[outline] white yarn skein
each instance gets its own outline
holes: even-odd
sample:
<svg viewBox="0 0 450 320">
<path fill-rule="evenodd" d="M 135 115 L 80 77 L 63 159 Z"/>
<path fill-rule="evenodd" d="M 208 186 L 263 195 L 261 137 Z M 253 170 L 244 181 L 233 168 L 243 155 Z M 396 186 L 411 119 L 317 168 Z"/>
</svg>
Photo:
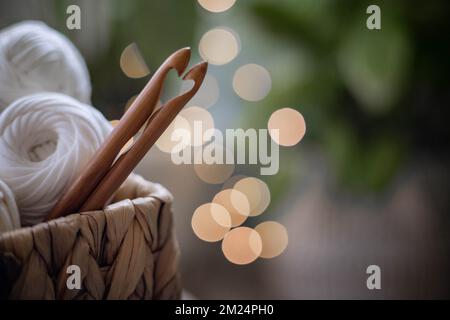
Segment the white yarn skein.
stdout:
<svg viewBox="0 0 450 320">
<path fill-rule="evenodd" d="M 15 229 L 20 228 L 20 219 L 18 210 L 13 193 L 10 189 L 4 182 L 0 180 L 0 233 L 14 230 Z"/>
<path fill-rule="evenodd" d="M 0 177 L 10 188 L 13 192 L 19 209 L 22 226 L 34 225 L 42 221 L 53 207 L 66 189 L 80 173 L 90 159 L 112 129 L 110 123 L 94 108 L 65 95 L 53 93 L 40 93 L 21 98 L 13 103 L 0 114 Z"/>
<path fill-rule="evenodd" d="M 0 112 L 16 99 L 31 94 L 45 91 L 63 93 L 73 97 L 81 102 L 90 104 L 91 88 L 89 73 L 83 58 L 75 46 L 62 34 L 39 21 L 24 21 L 11 26 L 0 31 Z"/>
</svg>

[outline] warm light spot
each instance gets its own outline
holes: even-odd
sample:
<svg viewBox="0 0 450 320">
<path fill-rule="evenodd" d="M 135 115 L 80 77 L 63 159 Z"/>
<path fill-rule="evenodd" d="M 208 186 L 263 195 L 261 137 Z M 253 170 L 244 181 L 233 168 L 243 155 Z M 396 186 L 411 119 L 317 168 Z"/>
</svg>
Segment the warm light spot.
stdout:
<svg viewBox="0 0 450 320">
<path fill-rule="evenodd" d="M 206 203 L 197 208 L 194 213 L 192 217 L 191 224 L 193 230 L 197 237 L 205 241 L 212 242 L 218 241 L 222 239 L 226 233 L 230 230 L 231 226 L 231 220 L 230 216 L 228 212 L 225 208 L 218 204 L 212 203 Z"/>
<path fill-rule="evenodd" d="M 240 50 L 239 40 L 238 40 L 236 35 L 230 30 L 225 28 L 217 28 L 209 31 L 205 33 L 202 37 L 200 41 L 199 48 L 199 52 L 202 58 L 212 64 L 217 65 L 222 65 L 228 63 L 234 59 L 238 54 Z"/>
<path fill-rule="evenodd" d="M 149 69 L 142 56 L 139 49 L 135 43 L 132 43 L 125 48 L 122 53 L 120 59 L 120 66 L 125 75 L 131 78 L 141 78 L 146 76 L 150 73 Z"/>
<path fill-rule="evenodd" d="M 203 108 L 195 106 L 189 107 L 182 110 L 179 115 L 185 119 L 186 119 L 190 126 L 191 142 L 191 146 L 200 146 L 207 142 L 211 140 L 213 131 L 208 129 L 214 129 L 214 120 L 210 112 Z M 204 133 L 212 133 L 208 135 Z"/>
<path fill-rule="evenodd" d="M 237 0 L 198 0 L 199 4 L 205 9 L 211 12 L 217 13 L 226 11 L 232 7 L 236 1 Z"/>
<path fill-rule="evenodd" d="M 220 184 L 227 180 L 232 174 L 234 170 L 234 164 L 207 164 L 203 163 L 201 164 L 195 164 L 194 169 L 198 177 L 205 182 L 211 184 Z"/>
<path fill-rule="evenodd" d="M 304 136 L 306 131 L 306 126 L 305 121 L 302 115 L 297 111 L 291 108 L 283 108 L 273 112 L 268 122 L 268 127 L 269 133 L 274 141 L 279 144 L 283 146 L 292 146 L 300 142 Z M 272 130 L 275 130 L 278 129 L 278 135 L 272 134 Z"/>
<path fill-rule="evenodd" d="M 235 264 L 242 265 L 248 264 L 254 261 L 258 258 L 261 253 L 262 249 L 262 243 L 261 238 L 258 233 L 254 230 L 250 228 L 246 227 L 238 227 L 228 232 L 224 237 L 222 243 L 222 250 L 226 258 L 231 262 Z"/>
<path fill-rule="evenodd" d="M 193 98 L 188 102 L 187 106 L 201 106 L 205 108 L 208 108 L 214 105 L 217 101 L 219 97 L 219 86 L 216 78 L 211 75 L 207 74 L 205 77 L 203 82 L 199 90 Z M 181 93 L 188 91 L 192 87 L 192 83 L 186 82 L 188 81 L 183 81 L 180 92 Z"/>
<path fill-rule="evenodd" d="M 225 208 L 226 208 L 230 215 L 231 219 L 231 224 L 233 228 L 240 225 L 246 220 L 250 210 L 250 206 L 248 200 L 245 195 L 241 192 L 233 189 L 227 189 L 220 192 L 214 197 L 213 202 L 219 204 Z"/>
<path fill-rule="evenodd" d="M 239 95 L 242 99 L 254 102 L 259 101 L 265 98 L 269 92 L 271 88 L 271 78 L 269 72 L 263 67 L 259 65 L 255 64 L 248 64 L 240 67 L 235 73 L 233 80 L 233 87 L 237 95 Z"/>
<path fill-rule="evenodd" d="M 133 145 L 134 139 L 135 138 L 131 138 L 131 139 L 127 141 L 127 142 L 121 149 L 117 157 L 123 154 L 128 151 L 131 146 Z M 111 120 L 110 123 L 113 128 L 117 126 L 120 121 L 121 120 Z"/>
<path fill-rule="evenodd" d="M 249 177 L 240 180 L 235 184 L 234 189 L 239 191 L 243 193 L 247 198 L 249 202 L 250 206 L 250 216 L 255 216 L 259 215 L 265 211 L 270 203 L 270 191 L 266 183 L 257 178 Z"/>
<path fill-rule="evenodd" d="M 288 234 L 286 228 L 278 222 L 271 221 L 267 221 L 259 224 L 255 229 L 261 237 L 262 241 L 262 251 L 259 257 L 266 258 L 272 258 L 277 256 L 281 254 L 286 248 L 288 244 Z"/>
<path fill-rule="evenodd" d="M 186 132 L 190 132 L 190 126 L 188 121 L 178 114 L 175 119 L 171 123 L 164 132 L 159 138 L 156 142 L 156 146 L 162 151 L 168 153 L 174 153 L 179 152 L 186 147 L 190 144 L 183 144 L 181 140 L 176 139 L 172 136 L 175 130 L 186 130 Z"/>
</svg>

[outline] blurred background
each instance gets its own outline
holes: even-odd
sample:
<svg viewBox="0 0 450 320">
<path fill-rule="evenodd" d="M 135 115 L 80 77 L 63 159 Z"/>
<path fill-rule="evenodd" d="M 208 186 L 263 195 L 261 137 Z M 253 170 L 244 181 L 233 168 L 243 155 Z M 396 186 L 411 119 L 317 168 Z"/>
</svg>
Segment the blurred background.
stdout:
<svg viewBox="0 0 450 320">
<path fill-rule="evenodd" d="M 266 128 L 273 111 L 287 107 L 299 110 L 306 122 L 306 134 L 301 142 L 291 147 L 280 146 L 280 171 L 274 176 L 259 176 L 259 165 L 235 165 L 230 179 L 237 175 L 257 177 L 266 183 L 270 191 L 270 204 L 264 213 L 245 222 L 250 228 L 266 220 L 281 222 L 289 233 L 289 243 L 285 251 L 275 259 L 259 259 L 248 265 L 234 265 L 223 256 L 220 243 L 207 243 L 197 238 L 191 228 L 191 217 L 197 207 L 208 202 L 231 182 L 211 184 L 191 165 L 174 165 L 169 154 L 155 146 L 135 171 L 149 180 L 163 184 L 173 193 L 176 230 L 181 250 L 181 269 L 184 286 L 191 297 L 204 299 L 231 298 L 269 299 L 450 298 L 449 161 L 450 43 L 444 36 L 450 33 L 449 6 L 446 0 L 415 1 L 297 0 L 237 0 L 231 8 L 219 13 L 208 7 L 208 1 L 186 0 L 170 0 L 24 1 L 0 0 L 0 28 L 27 19 L 41 20 L 63 33 L 74 42 L 87 61 L 93 86 L 92 103 L 110 120 L 119 119 L 130 99 L 142 89 L 149 77 L 169 54 L 182 47 L 189 46 L 193 49 L 192 63 L 199 62 L 208 52 L 208 43 L 201 44 L 205 34 L 218 28 L 229 37 L 223 40 L 225 49 L 207 71 L 210 77 L 192 104 L 206 109 L 214 120 L 214 126 L 223 132 L 227 128 Z M 270 76 L 262 96 L 254 99 L 242 98 L 233 82 L 236 70 L 247 63 L 261 65 Z M 366 268 L 372 264 L 380 265 L 382 275 L 382 290 L 368 290 Z M 81 30 L 68 30 L 66 9 L 72 3 L 81 7 Z M 381 30 L 368 30 L 366 8 L 375 3 L 381 8 Z M 162 102 L 179 93 L 181 81 L 172 74 L 162 97 Z M 134 76 L 126 73 L 123 61 L 127 54 L 141 57 Z M 228 40 L 234 47 L 227 52 Z"/>
</svg>

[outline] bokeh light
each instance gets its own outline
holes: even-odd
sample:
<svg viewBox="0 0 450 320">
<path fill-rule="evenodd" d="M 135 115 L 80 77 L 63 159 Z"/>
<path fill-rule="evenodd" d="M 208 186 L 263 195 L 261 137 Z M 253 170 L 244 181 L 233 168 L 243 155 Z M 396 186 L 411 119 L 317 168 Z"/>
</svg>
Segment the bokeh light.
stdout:
<svg viewBox="0 0 450 320">
<path fill-rule="evenodd" d="M 179 140 L 171 138 L 175 130 L 185 130 L 190 133 L 190 126 L 188 121 L 178 114 L 175 119 L 171 123 L 164 132 L 155 143 L 158 148 L 162 151 L 168 153 L 172 153 L 179 152 L 186 147 L 190 144 L 182 144 Z"/>
<path fill-rule="evenodd" d="M 236 0 L 198 0 L 199 4 L 205 9 L 211 12 L 216 13 L 223 12 L 229 9 L 235 4 Z"/>
<path fill-rule="evenodd" d="M 207 142 L 211 140 L 213 134 L 213 130 L 209 130 L 215 128 L 214 120 L 210 112 L 203 108 L 195 106 L 191 106 L 182 110 L 179 115 L 185 119 L 189 124 L 190 128 L 191 140 L 190 144 L 193 146 L 200 146 Z M 208 135 L 205 133 L 211 133 Z"/>
<path fill-rule="evenodd" d="M 270 197 L 271 199 L 270 191 L 266 183 L 261 180 L 257 178 L 251 177 L 246 178 L 242 179 L 235 183 L 234 189 L 243 193 L 247 198 L 250 205 L 250 216 L 256 216 L 262 214 L 266 210 L 270 203 Z"/>
<path fill-rule="evenodd" d="M 245 100 L 254 102 L 259 101 L 265 98 L 270 91 L 272 86 L 271 77 L 268 71 L 263 67 L 259 65 L 255 64 L 248 64 L 240 67 L 235 73 L 233 80 L 233 87 L 236 93 L 240 97 Z"/>
<path fill-rule="evenodd" d="M 207 183 L 212 184 L 221 184 L 225 182 L 233 173 L 235 168 L 234 164 L 219 163 L 213 164 L 208 164 L 203 161 L 201 164 L 195 164 L 194 167 L 195 172 L 200 179 Z M 220 150 L 223 155 L 223 158 L 225 158 L 227 153 L 231 152 L 219 144 L 215 144 L 213 142 L 203 147 L 206 148 L 212 146 L 216 151 Z M 202 148 L 201 148 L 195 152 L 203 152 Z M 199 157 L 203 155 L 198 155 Z M 211 145 L 214 144 L 214 146 Z"/>
<path fill-rule="evenodd" d="M 209 242 L 213 242 L 221 240 L 224 236 L 231 228 L 231 219 L 229 214 L 227 210 L 222 206 L 218 204 L 214 203 L 206 203 L 197 208 L 194 213 L 192 217 L 191 224 L 193 230 L 197 237 L 205 241 Z"/>
<path fill-rule="evenodd" d="M 220 205 L 227 209 L 227 210 L 230 215 L 232 228 L 241 225 L 247 218 L 249 214 L 250 210 L 250 206 L 248 200 L 245 195 L 241 192 L 237 190 L 231 189 L 227 189 L 219 192 L 214 198 L 212 202 Z"/>
<path fill-rule="evenodd" d="M 205 33 L 202 37 L 200 41 L 199 48 L 199 52 L 202 58 L 212 64 L 217 65 L 223 65 L 231 61 L 239 54 L 240 48 L 240 44 L 239 40 L 237 36 L 234 32 L 227 28 L 215 28 Z"/>
<path fill-rule="evenodd" d="M 193 98 L 188 102 L 187 106 L 201 106 L 205 108 L 208 108 L 212 106 L 218 101 L 220 92 L 219 87 L 217 80 L 213 75 L 207 74 L 205 77 L 203 82 L 199 90 Z M 183 81 L 181 86 L 180 93 L 188 91 L 193 85 L 187 81 Z"/>
<path fill-rule="evenodd" d="M 269 133 L 274 141 L 280 145 L 285 146 L 292 146 L 300 142 L 304 136 L 306 131 L 306 125 L 305 121 L 303 117 L 298 111 L 291 108 L 282 108 L 272 113 L 269 119 L 268 123 L 268 127 Z M 278 135 L 274 135 L 272 130 L 278 130 Z"/>
<path fill-rule="evenodd" d="M 246 227 L 238 227 L 228 232 L 224 237 L 222 243 L 222 250 L 225 257 L 231 262 L 235 264 L 242 265 L 248 264 L 254 261 L 258 258 L 261 253 L 262 249 L 262 241 L 260 235 L 253 229 Z"/>
<path fill-rule="evenodd" d="M 141 54 L 139 49 L 135 43 L 132 43 L 125 48 L 122 53 L 120 59 L 120 66 L 125 75 L 131 78 L 141 78 L 147 76 L 150 72 L 150 71 Z"/>
<path fill-rule="evenodd" d="M 255 229 L 261 237 L 262 243 L 262 249 L 260 257 L 265 258 L 273 258 L 281 254 L 286 248 L 288 244 L 288 234 L 286 228 L 281 224 L 277 222 L 273 221 L 267 221 L 259 224 Z"/>
</svg>

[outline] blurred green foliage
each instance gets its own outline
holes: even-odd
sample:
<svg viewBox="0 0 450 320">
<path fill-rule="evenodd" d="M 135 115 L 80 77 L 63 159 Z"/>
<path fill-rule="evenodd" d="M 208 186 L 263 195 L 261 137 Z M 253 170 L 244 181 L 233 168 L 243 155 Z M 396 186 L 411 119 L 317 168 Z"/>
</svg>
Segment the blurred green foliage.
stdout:
<svg viewBox="0 0 450 320">
<path fill-rule="evenodd" d="M 294 45 L 297 57 L 309 70 L 293 85 L 278 88 L 262 105 L 265 116 L 278 108 L 280 104 L 294 106 L 304 115 L 308 125 L 307 142 L 321 147 L 331 161 L 340 185 L 353 190 L 366 191 L 379 191 L 384 189 L 403 163 L 415 152 L 430 152 L 447 153 L 450 134 L 446 123 L 441 118 L 448 113 L 449 91 L 449 74 L 442 71 L 449 70 L 449 44 L 444 35 L 449 35 L 448 1 L 436 0 L 422 2 L 401 0 L 395 1 L 319 0 L 285 0 L 279 1 L 259 0 L 250 3 L 251 12 L 268 31 Z M 381 7 L 382 30 L 369 30 L 366 26 L 366 8 L 373 3 Z M 295 69 L 291 72 L 305 72 Z"/>
</svg>

